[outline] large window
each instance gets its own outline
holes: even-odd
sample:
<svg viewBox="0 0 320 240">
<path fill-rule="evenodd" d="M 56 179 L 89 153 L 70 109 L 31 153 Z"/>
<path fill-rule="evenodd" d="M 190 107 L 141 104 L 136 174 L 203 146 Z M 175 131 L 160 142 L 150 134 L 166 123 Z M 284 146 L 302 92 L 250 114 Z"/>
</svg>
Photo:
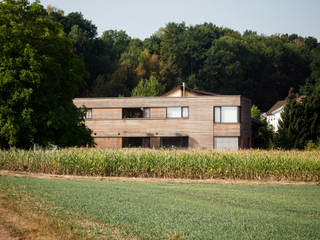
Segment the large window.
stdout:
<svg viewBox="0 0 320 240">
<path fill-rule="evenodd" d="M 219 107 L 214 107 L 214 122 L 217 123 L 236 123 L 240 122 L 240 108 L 236 106 L 223 106 Z"/>
<path fill-rule="evenodd" d="M 122 111 L 122 117 L 123 119 L 132 118 L 150 118 L 150 108 L 146 108 L 140 107 L 142 108 L 123 108 Z"/>
<path fill-rule="evenodd" d="M 189 108 L 187 107 L 167 107 L 167 118 L 188 118 L 189 116 Z"/>
</svg>

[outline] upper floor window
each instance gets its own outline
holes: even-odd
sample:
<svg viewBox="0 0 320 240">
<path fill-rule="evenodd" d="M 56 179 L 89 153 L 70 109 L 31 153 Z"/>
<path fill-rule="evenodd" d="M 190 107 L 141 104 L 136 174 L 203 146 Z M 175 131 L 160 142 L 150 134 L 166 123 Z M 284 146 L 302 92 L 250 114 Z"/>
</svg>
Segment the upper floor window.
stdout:
<svg viewBox="0 0 320 240">
<path fill-rule="evenodd" d="M 167 118 L 188 118 L 189 116 L 189 107 L 167 107 Z"/>
<path fill-rule="evenodd" d="M 90 108 L 88 108 L 86 112 L 85 119 L 92 119 L 92 109 Z"/>
<path fill-rule="evenodd" d="M 219 107 L 214 107 L 214 122 L 217 123 L 236 123 L 240 122 L 240 108 L 237 106 L 223 106 Z"/>
<path fill-rule="evenodd" d="M 123 108 L 122 111 L 122 117 L 123 119 L 130 118 L 150 118 L 150 108 L 140 107 L 142 108 Z"/>
</svg>

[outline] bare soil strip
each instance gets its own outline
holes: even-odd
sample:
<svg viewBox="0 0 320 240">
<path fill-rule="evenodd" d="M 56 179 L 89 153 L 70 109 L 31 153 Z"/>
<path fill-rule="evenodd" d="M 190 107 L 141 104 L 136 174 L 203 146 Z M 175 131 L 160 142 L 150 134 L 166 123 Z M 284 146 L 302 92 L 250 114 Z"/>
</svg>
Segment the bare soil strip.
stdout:
<svg viewBox="0 0 320 240">
<path fill-rule="evenodd" d="M 79 180 L 90 180 L 107 181 L 130 182 L 138 182 L 161 183 L 176 183 L 199 184 L 236 184 L 259 185 L 316 185 L 320 182 L 308 181 L 298 181 L 276 180 L 272 179 L 254 180 L 230 179 L 190 179 L 168 178 L 153 178 L 131 177 L 113 177 L 85 176 L 65 175 L 45 174 L 41 173 L 19 172 L 14 171 L 0 170 L 0 175 L 6 176 L 25 177 L 30 177 L 44 179 Z"/>
<path fill-rule="evenodd" d="M 48 240 L 52 239 L 56 239 L 48 234 L 44 229 L 46 226 L 40 218 L 33 216 L 28 212 L 23 211 L 19 206 L 14 204 L 11 200 L 7 198 L 4 194 L 0 193 L 0 240 L 33 239 L 37 240 L 48 239 Z"/>
</svg>

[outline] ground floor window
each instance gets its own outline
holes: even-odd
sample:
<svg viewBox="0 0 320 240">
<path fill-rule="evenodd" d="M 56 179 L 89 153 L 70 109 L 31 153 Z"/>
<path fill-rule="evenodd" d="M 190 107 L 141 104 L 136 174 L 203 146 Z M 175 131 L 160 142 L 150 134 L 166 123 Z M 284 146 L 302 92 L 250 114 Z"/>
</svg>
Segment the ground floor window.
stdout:
<svg viewBox="0 0 320 240">
<path fill-rule="evenodd" d="M 214 149 L 221 150 L 238 150 L 239 146 L 239 137 L 235 136 L 229 137 L 222 136 L 220 137 L 214 137 Z"/>
<path fill-rule="evenodd" d="M 172 147 L 177 148 L 187 148 L 188 146 L 188 137 L 186 136 L 180 136 L 176 137 L 161 137 L 160 140 L 160 145 L 161 147 L 172 148 Z"/>
<path fill-rule="evenodd" d="M 169 148 L 187 148 L 188 146 L 188 137 L 186 136 L 180 136 L 176 137 L 162 137 L 158 138 L 158 144 L 155 144 L 154 140 L 152 144 L 151 144 L 150 137 L 122 137 L 122 147 L 125 148 L 147 148 L 154 147 L 150 145 L 154 145 L 157 145 L 158 147 Z"/>
<path fill-rule="evenodd" d="M 125 148 L 138 148 L 140 147 L 145 148 L 149 148 L 150 146 L 150 137 L 123 137 L 122 140 L 122 147 Z"/>
</svg>

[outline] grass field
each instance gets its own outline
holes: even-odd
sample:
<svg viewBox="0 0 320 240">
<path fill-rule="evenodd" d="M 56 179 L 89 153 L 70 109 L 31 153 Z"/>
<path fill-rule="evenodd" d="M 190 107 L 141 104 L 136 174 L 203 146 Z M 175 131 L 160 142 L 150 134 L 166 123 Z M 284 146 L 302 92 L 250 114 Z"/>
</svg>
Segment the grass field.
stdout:
<svg viewBox="0 0 320 240">
<path fill-rule="evenodd" d="M 197 150 L 167 150 L 135 149 L 105 150 L 81 148 L 83 149 L 71 148 L 57 151 L 28 151 L 13 149 L 6 151 L 0 151 L 0 169 L 24 171 L 42 173 L 79 175 L 104 176 L 152 177 L 189 178 L 203 179 L 214 178 L 258 179 L 266 179 L 308 181 L 320 181 L 320 151 L 274 151 L 252 150 L 233 152 L 224 152 Z"/>
<path fill-rule="evenodd" d="M 66 229 L 77 232 L 85 238 L 118 239 L 276 239 L 320 239 L 320 186 L 283 186 L 261 185 L 234 185 L 141 183 L 74 180 L 56 180 L 0 176 L 0 191 L 8 196 L 9 200 L 13 199 L 15 204 L 23 205 L 25 209 L 59 222 Z"/>
</svg>

